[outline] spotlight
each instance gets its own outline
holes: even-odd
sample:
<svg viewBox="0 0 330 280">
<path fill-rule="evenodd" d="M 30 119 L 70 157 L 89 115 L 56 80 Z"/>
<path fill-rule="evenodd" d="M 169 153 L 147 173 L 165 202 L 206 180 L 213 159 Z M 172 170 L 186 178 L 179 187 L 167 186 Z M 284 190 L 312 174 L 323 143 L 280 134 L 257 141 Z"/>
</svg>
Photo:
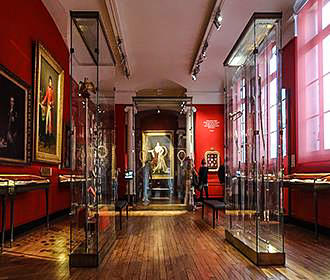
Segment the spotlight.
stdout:
<svg viewBox="0 0 330 280">
<path fill-rule="evenodd" d="M 214 20 L 214 24 L 217 30 L 218 31 L 219 31 L 221 27 L 221 23 L 220 23 L 216 20 Z"/>
<path fill-rule="evenodd" d="M 208 46 L 208 41 L 205 41 L 205 42 L 202 49 L 202 56 L 205 60 L 206 59 L 206 55 Z"/>
<path fill-rule="evenodd" d="M 197 80 L 197 75 L 200 71 L 200 67 L 198 64 L 194 69 L 192 75 L 192 79 L 193 81 Z"/>
<path fill-rule="evenodd" d="M 160 110 L 161 109 L 157 108 L 157 114 L 160 114 Z"/>
<path fill-rule="evenodd" d="M 220 9 L 219 9 L 216 14 L 213 22 L 217 30 L 221 30 L 220 29 L 222 25 L 223 17 L 222 17 Z"/>
</svg>

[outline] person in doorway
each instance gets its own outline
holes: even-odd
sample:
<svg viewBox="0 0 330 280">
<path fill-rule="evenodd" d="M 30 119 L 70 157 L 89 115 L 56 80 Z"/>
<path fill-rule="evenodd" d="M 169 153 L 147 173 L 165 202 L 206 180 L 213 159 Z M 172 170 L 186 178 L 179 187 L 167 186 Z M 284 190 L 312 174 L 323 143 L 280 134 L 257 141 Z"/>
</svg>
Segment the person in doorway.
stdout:
<svg viewBox="0 0 330 280">
<path fill-rule="evenodd" d="M 200 192 L 200 196 L 202 201 L 204 200 L 203 193 L 204 189 L 205 191 L 206 199 L 208 199 L 208 168 L 205 160 L 204 158 L 201 162 L 201 165 L 199 169 L 199 176 Z"/>
<path fill-rule="evenodd" d="M 149 160 L 148 159 L 145 163 L 145 164 L 142 169 L 143 179 L 143 198 L 142 200 L 145 205 L 148 205 L 150 202 L 148 195 L 149 185 L 149 179 L 152 179 L 152 172 Z"/>
</svg>

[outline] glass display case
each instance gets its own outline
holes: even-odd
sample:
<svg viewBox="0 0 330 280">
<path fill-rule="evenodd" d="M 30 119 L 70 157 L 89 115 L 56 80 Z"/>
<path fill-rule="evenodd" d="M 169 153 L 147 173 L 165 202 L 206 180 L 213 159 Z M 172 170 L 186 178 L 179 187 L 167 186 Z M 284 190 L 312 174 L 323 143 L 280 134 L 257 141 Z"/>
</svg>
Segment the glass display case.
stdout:
<svg viewBox="0 0 330 280">
<path fill-rule="evenodd" d="M 113 56 L 98 12 L 71 12 L 71 44 L 70 53 L 71 97 L 70 102 L 71 126 L 71 167 L 73 171 L 70 182 L 71 192 L 70 256 L 70 266 L 85 266 L 94 267 L 98 265 L 112 244 L 115 238 L 115 200 L 116 194 L 114 178 L 115 163 L 114 156 L 114 99 L 113 84 L 115 72 Z"/>
<path fill-rule="evenodd" d="M 226 239 L 237 248 L 257 265 L 284 265 L 285 261 L 283 229 L 283 191 L 282 187 L 283 167 L 283 143 L 282 101 L 281 80 L 281 60 L 280 56 L 281 42 L 281 13 L 255 13 L 252 17 L 241 35 L 226 59 L 224 63 L 226 74 L 225 112 L 226 116 L 226 144 L 225 148 L 226 160 L 226 180 L 225 191 L 226 213 L 226 227 L 225 231 Z"/>
</svg>

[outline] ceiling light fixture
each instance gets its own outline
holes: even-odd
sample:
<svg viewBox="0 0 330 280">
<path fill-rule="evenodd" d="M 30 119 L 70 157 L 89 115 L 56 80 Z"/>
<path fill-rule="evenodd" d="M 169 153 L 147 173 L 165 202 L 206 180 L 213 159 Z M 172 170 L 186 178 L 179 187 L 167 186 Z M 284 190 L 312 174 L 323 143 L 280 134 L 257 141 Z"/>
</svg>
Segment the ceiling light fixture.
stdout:
<svg viewBox="0 0 330 280">
<path fill-rule="evenodd" d="M 197 75 L 199 74 L 200 70 L 200 64 L 196 65 L 196 66 L 193 71 L 192 76 L 192 80 L 195 81 L 197 80 Z"/>
<path fill-rule="evenodd" d="M 223 16 L 222 18 L 220 7 L 219 8 L 214 18 L 214 21 L 213 22 L 217 30 L 221 30 L 220 29 L 222 25 Z"/>
<path fill-rule="evenodd" d="M 191 71 L 191 76 L 193 81 L 197 81 L 197 76 L 200 71 L 200 67 L 203 62 L 207 59 L 207 51 L 212 33 L 214 29 L 213 26 L 217 29 L 215 30 L 220 30 L 220 29 L 222 25 L 223 17 L 221 11 L 221 9 L 225 1 L 226 0 L 217 0 L 215 4 L 211 15 L 209 21 L 209 23 L 205 31 L 200 47 L 198 51 L 194 62 Z"/>
</svg>

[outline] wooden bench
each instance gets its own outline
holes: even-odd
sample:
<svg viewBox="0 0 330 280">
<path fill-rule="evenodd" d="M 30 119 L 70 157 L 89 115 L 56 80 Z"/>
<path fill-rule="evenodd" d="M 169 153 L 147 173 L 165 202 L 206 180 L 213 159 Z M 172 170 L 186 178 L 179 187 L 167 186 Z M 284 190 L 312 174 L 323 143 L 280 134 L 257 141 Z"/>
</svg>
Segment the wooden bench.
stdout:
<svg viewBox="0 0 330 280">
<path fill-rule="evenodd" d="M 218 210 L 225 209 L 225 203 L 220 201 L 214 200 L 204 200 L 202 203 L 202 219 L 204 219 L 204 209 L 205 205 L 211 207 L 213 211 L 213 228 L 215 228 L 215 216 L 218 221 Z"/>
<path fill-rule="evenodd" d="M 122 211 L 125 207 L 126 209 L 126 217 L 128 221 L 128 202 L 124 200 L 120 200 L 115 203 L 115 211 L 120 212 L 120 229 L 122 229 Z"/>
</svg>

